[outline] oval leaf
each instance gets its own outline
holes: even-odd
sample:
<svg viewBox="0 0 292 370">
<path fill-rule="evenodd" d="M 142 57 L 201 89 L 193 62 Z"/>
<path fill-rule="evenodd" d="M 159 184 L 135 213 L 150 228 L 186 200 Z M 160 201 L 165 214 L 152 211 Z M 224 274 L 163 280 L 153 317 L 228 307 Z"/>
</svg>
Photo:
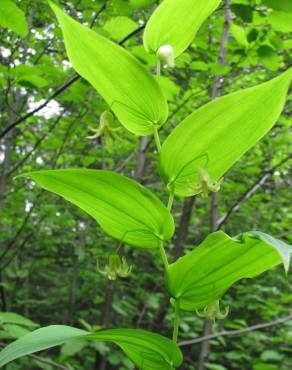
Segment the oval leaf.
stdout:
<svg viewBox="0 0 292 370">
<path fill-rule="evenodd" d="M 174 226 L 173 219 L 169 211 L 153 193 L 138 183 L 128 178 L 118 174 L 106 171 L 85 169 L 70 169 L 68 170 L 51 170 L 32 172 L 23 175 L 31 178 L 36 181 L 39 185 L 45 189 L 61 196 L 82 209 L 94 218 L 99 224 L 103 230 L 113 237 L 133 246 L 144 248 L 155 248 L 159 246 L 161 240 L 167 240 L 172 237 L 174 230 Z"/>
<path fill-rule="evenodd" d="M 171 45 L 174 50 L 175 56 L 179 56 L 192 42 L 199 28 L 206 19 L 218 6 L 221 0 L 178 0 L 164 0 L 152 15 L 149 20 L 146 26 L 143 39 L 145 49 L 149 52 L 156 53 L 162 45 Z"/>
<path fill-rule="evenodd" d="M 151 333 L 140 329 L 114 329 L 110 330 L 95 333 L 90 336 L 91 339 L 96 340 L 110 341 L 120 346 L 132 361 L 137 365 L 139 369 L 146 370 L 169 370 L 174 369 L 180 366 L 182 362 L 182 355 L 176 344 L 169 339 L 155 333 Z"/>
<path fill-rule="evenodd" d="M 63 12 L 55 4 L 51 3 L 50 4 L 61 25 L 62 30 L 67 53 L 70 60 L 75 70 L 95 88 L 107 102 L 110 108 L 116 115 L 122 124 L 130 131 L 138 135 L 145 135 L 152 134 L 154 129 L 158 127 L 165 122 L 168 114 L 168 110 L 167 103 L 157 81 L 136 58 L 129 53 L 123 48 L 91 30 L 83 26 Z"/>
<path fill-rule="evenodd" d="M 167 271 L 167 284 L 169 292 L 174 299 L 179 300 L 180 309 L 192 311 L 203 308 L 211 302 L 220 298 L 232 284 L 243 278 L 252 278 L 277 265 L 283 262 L 286 271 L 288 271 L 292 251 L 292 247 L 285 243 L 261 232 L 249 232 L 243 233 L 235 238 L 231 238 L 223 232 L 219 231 L 211 234 L 196 248 L 191 252 L 170 265 Z"/>
<path fill-rule="evenodd" d="M 200 192 L 200 177 L 198 176 L 200 168 L 206 170 L 211 180 L 215 182 L 220 179 L 229 168 L 248 150 L 269 131 L 280 115 L 284 105 L 291 78 L 292 68 L 276 78 L 252 88 L 246 89 L 217 99 L 205 105 L 190 115 L 181 123 L 177 126 L 163 144 L 160 157 L 160 172 L 169 189 L 178 195 L 185 196 L 195 195 Z"/>
<path fill-rule="evenodd" d="M 169 339 L 157 334 L 137 329 L 118 329 L 106 330 L 94 333 L 63 325 L 54 325 L 41 328 L 25 335 L 19 339 L 5 347 L 0 353 L 0 367 L 20 357 L 56 346 L 78 338 L 87 340 L 106 341 L 112 342 L 119 346 L 138 367 L 143 370 L 171 370 L 179 366 L 182 361 L 182 355 L 176 344 Z"/>
</svg>

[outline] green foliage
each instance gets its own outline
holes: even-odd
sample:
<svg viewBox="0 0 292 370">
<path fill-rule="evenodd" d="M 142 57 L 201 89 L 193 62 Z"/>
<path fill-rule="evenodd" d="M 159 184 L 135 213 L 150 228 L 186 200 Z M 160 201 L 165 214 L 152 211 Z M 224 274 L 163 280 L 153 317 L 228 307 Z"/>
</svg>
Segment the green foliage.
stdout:
<svg viewBox="0 0 292 370">
<path fill-rule="evenodd" d="M 204 307 L 222 297 L 229 287 L 237 281 L 243 278 L 252 278 L 283 262 L 287 273 L 292 253 L 292 247 L 283 242 L 263 233 L 254 231 L 241 234 L 235 238 L 231 238 L 222 231 L 211 234 L 197 247 L 192 251 L 169 266 L 167 270 L 167 284 L 170 295 L 177 301 L 180 308 L 186 310 L 193 311 Z"/>
<path fill-rule="evenodd" d="M 168 110 L 166 101 L 162 92 L 158 84 L 152 75 L 129 52 L 93 31 L 81 25 L 64 13 L 55 5 L 51 2 L 51 6 L 57 16 L 62 28 L 65 43 L 68 56 L 76 71 L 84 78 L 90 82 L 103 97 L 112 111 L 114 112 L 122 124 L 130 131 L 138 135 L 149 135 L 161 125 L 165 122 Z"/>
<path fill-rule="evenodd" d="M 19 34 L 23 39 L 26 35 L 28 31 L 28 27 L 24 12 L 11 0 L 1 0 L 0 24 L 1 27 L 8 28 Z"/>
<path fill-rule="evenodd" d="M 290 0 L 280 0 L 282 1 L 274 0 L 263 0 L 263 3 L 268 6 L 272 8 L 273 9 L 280 11 L 288 12 L 292 12 L 292 4 Z"/>
<path fill-rule="evenodd" d="M 62 28 L 55 25 L 54 15 L 47 2 L 23 1 L 1 1 L 0 97 L 0 310 L 0 329 L 1 346 L 8 344 L 0 356 L 30 353 L 61 343 L 61 349 L 22 358 L 6 367 L 10 370 L 63 368 L 76 369 L 132 370 L 136 367 L 144 369 L 246 369 L 291 369 L 291 275 L 283 274 L 282 261 L 288 270 L 291 247 L 278 239 L 291 244 L 291 216 L 288 189 L 292 186 L 288 171 L 291 163 L 289 100 L 283 110 L 285 91 L 289 83 L 291 12 L 290 1 L 258 0 L 234 0 L 230 1 L 78 0 L 66 4 L 66 14 L 52 4 Z M 245 329 L 244 336 L 216 335 L 208 342 L 209 354 L 201 337 L 208 332 L 202 318 L 212 319 L 212 332 Z M 170 190 L 168 204 L 157 166 L 159 153 L 162 178 L 167 184 L 190 159 L 191 164 Z M 197 343 L 183 346 L 184 359 L 174 342 L 194 339 Z M 38 326 L 35 321 L 46 325 L 57 322 L 68 326 L 46 327 L 28 334 Z M 204 196 L 189 199 L 175 198 L 173 192 L 184 197 L 194 194 L 194 190 Z M 252 326 L 264 322 L 272 323 L 263 330 L 253 331 Z M 11 4 L 18 10 L 5 16 L 4 4 Z M 190 118 L 194 117 L 177 141 L 176 135 Z M 211 121 L 196 119 L 207 112 L 214 117 Z M 43 188 L 62 196 L 55 197 L 36 186 L 33 179 Z M 260 232 L 242 233 L 242 230 L 264 230 L 276 238 Z M 15 176 L 28 172 L 28 177 L 14 182 Z M 165 288 L 166 281 L 171 288 L 171 305 L 167 305 L 170 296 Z M 136 329 L 103 330 L 111 327 L 131 327 Z M 193 156 L 202 155 L 198 162 L 192 163 Z M 208 191 L 219 192 L 209 199 Z M 162 157 L 167 157 L 166 174 Z M 220 228 L 225 232 L 209 233 Z M 173 341 L 167 339 L 173 330 Z M 155 137 L 136 137 L 151 134 Z M 239 102 L 231 100 L 243 96 Z M 244 278 L 257 275 L 254 280 Z"/>
<path fill-rule="evenodd" d="M 119 346 L 141 370 L 151 370 L 160 369 L 171 370 L 181 365 L 182 359 L 182 355 L 176 344 L 169 339 L 157 334 L 147 332 L 143 330 L 127 329 L 118 329 L 106 330 L 93 333 L 67 326 L 61 325 L 54 325 L 38 329 L 24 336 L 6 347 L 0 354 L 0 366 L 3 366 L 12 361 L 22 356 L 63 344 L 73 339 L 80 338 L 91 341 L 107 341 L 112 342 Z"/>
<path fill-rule="evenodd" d="M 288 13 L 280 11 L 274 11 L 269 15 L 269 19 L 274 29 L 281 32 L 285 33 L 286 32 L 292 32 L 291 19 L 291 13 Z"/>
<path fill-rule="evenodd" d="M 134 181 L 121 175 L 110 172 L 104 171 L 82 169 L 76 170 L 63 170 L 32 172 L 25 175 L 33 179 L 42 187 L 63 197 L 79 207 L 93 217 L 108 234 L 124 242 L 136 247 L 145 248 L 158 248 L 162 241 L 168 240 L 172 237 L 174 230 L 174 226 L 172 216 L 166 208 L 154 194 L 150 191 Z"/>
<path fill-rule="evenodd" d="M 160 171 L 168 189 L 176 194 L 183 196 L 190 196 L 198 193 L 202 190 L 200 180 L 199 171 L 200 167 L 207 171 L 212 181 L 218 181 L 232 165 L 264 135 L 269 131 L 278 118 L 283 108 L 291 78 L 291 69 L 278 77 L 266 83 L 222 97 L 205 105 L 191 114 L 181 123 L 177 126 L 163 144 L 160 157 Z"/>
<path fill-rule="evenodd" d="M 38 327 L 38 325 L 32 321 L 18 314 L 11 312 L 0 312 L 0 339 L 15 339 L 20 337 L 24 335 L 34 328 Z"/>
<path fill-rule="evenodd" d="M 0 323 L 3 324 L 9 323 L 10 324 L 15 324 L 30 327 L 37 327 L 38 325 L 32 321 L 18 314 L 11 312 L 0 312 Z"/>
<path fill-rule="evenodd" d="M 173 49 L 176 57 L 183 53 L 186 48 L 191 44 L 199 28 L 206 19 L 218 6 L 221 0 L 197 0 L 195 3 L 191 0 L 180 0 L 179 2 L 175 0 L 165 0 L 162 3 L 152 15 L 147 23 L 143 38 L 145 49 L 148 51 L 156 54 L 159 48 L 164 45 L 170 45 Z"/>
</svg>

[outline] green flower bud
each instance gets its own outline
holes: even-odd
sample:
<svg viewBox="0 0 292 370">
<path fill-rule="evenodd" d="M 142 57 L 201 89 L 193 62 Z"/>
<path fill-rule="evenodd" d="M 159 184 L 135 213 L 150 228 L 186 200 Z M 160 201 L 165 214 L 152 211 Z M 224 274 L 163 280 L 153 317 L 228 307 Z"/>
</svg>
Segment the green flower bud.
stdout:
<svg viewBox="0 0 292 370">
<path fill-rule="evenodd" d="M 114 121 L 114 116 L 111 112 L 107 110 L 102 113 L 100 117 L 100 126 L 103 127 L 108 126 L 106 127 L 111 127 Z"/>
<path fill-rule="evenodd" d="M 114 119 L 114 115 L 109 111 L 107 110 L 102 113 L 100 117 L 99 124 L 99 125 L 97 129 L 90 127 L 90 129 L 94 134 L 90 136 L 87 137 L 90 139 L 95 139 L 103 135 L 107 137 L 109 137 L 111 133 L 113 133 L 119 129 L 117 128 L 113 128 Z"/>
<path fill-rule="evenodd" d="M 218 192 L 220 189 L 221 184 L 223 180 L 224 179 L 221 179 L 217 182 L 215 182 L 213 183 L 209 176 L 208 172 L 204 169 L 199 167 L 198 170 L 198 177 L 199 185 L 197 189 L 197 190 L 202 192 L 203 197 L 207 198 L 208 197 L 208 193 L 209 191 L 214 192 Z"/>
<path fill-rule="evenodd" d="M 214 300 L 216 301 L 211 302 L 204 308 L 202 312 L 201 313 L 198 309 L 196 312 L 198 316 L 206 318 L 209 318 L 215 321 L 216 319 L 221 320 L 226 318 L 229 313 L 229 306 L 226 307 L 224 312 L 223 313 L 220 309 L 220 301 L 218 300 Z"/>
<path fill-rule="evenodd" d="M 106 265 L 105 266 L 103 270 L 99 267 L 99 263 L 97 260 L 97 270 L 103 275 L 107 276 L 109 280 L 116 280 L 118 276 L 119 277 L 123 278 L 127 277 L 131 273 L 132 267 L 132 266 L 129 267 L 125 257 L 120 257 L 118 254 L 114 254 L 109 256 L 108 260 L 108 264 Z"/>
</svg>

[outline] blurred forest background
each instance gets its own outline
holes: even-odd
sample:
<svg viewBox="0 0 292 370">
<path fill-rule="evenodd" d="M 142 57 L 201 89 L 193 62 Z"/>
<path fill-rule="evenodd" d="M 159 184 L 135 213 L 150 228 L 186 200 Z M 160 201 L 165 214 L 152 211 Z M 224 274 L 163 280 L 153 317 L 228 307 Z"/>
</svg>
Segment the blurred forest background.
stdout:
<svg viewBox="0 0 292 370">
<path fill-rule="evenodd" d="M 160 258 L 154 252 L 125 248 L 124 252 L 133 269 L 129 277 L 111 282 L 97 271 L 97 258 L 103 266 L 107 256 L 115 251 L 118 243 L 101 231 L 95 221 L 80 210 L 58 197 L 43 191 L 27 179 L 14 179 L 17 175 L 31 170 L 80 167 L 112 170 L 138 180 L 156 193 L 165 203 L 167 199 L 157 172 L 156 149 L 151 137 L 138 138 L 128 132 L 116 121 L 114 131 L 107 131 L 95 139 L 87 139 L 92 133 L 91 128 L 98 128 L 100 114 L 107 108 L 104 101 L 87 82 L 76 75 L 67 59 L 60 29 L 46 1 L 20 0 L 14 2 L 19 9 L 13 12 L 12 21 L 2 10 L 13 1 L 1 0 L 0 5 L 0 298 L 0 311 L 15 312 L 31 320 L 8 320 L 0 313 L 0 345 L 40 325 L 55 323 L 95 329 L 102 327 L 133 327 L 152 330 L 170 337 L 173 312 L 167 310 L 168 302 Z M 175 69 L 164 69 L 161 83 L 169 102 L 170 118 L 160 131 L 162 140 L 183 118 L 211 99 L 270 79 L 291 66 L 292 1 L 288 0 L 226 0 L 203 25 L 191 46 L 177 61 Z M 258 229 L 287 241 L 292 241 L 291 184 L 291 150 L 291 132 L 289 128 L 289 101 L 282 116 L 269 134 L 237 163 L 226 176 L 220 193 L 205 199 L 199 196 L 174 201 L 176 235 L 167 252 L 171 260 L 197 245 L 212 230 L 221 229 L 234 236 L 243 231 Z M 292 356 L 291 275 L 286 277 L 281 266 L 253 280 L 245 279 L 235 285 L 222 300 L 222 306 L 230 305 L 229 317 L 212 325 L 193 313 L 185 313 L 180 325 L 180 341 L 194 338 L 193 343 L 182 346 L 185 358 L 183 369 L 215 369 L 287 370 L 292 368 Z M 159 1 L 149 0 L 116 0 L 102 1 L 82 0 L 58 1 L 76 19 L 116 42 L 120 42 L 152 71 L 156 59 L 145 52 L 141 42 L 143 28 Z M 132 363 L 113 345 L 75 342 L 71 345 L 19 360 L 7 366 L 7 370 L 28 369 L 134 369 Z M 209 341 L 202 342 L 201 336 L 226 330 L 240 330 L 262 323 L 271 323 L 269 327 L 257 330 L 249 329 L 239 335 L 216 336 Z"/>
</svg>

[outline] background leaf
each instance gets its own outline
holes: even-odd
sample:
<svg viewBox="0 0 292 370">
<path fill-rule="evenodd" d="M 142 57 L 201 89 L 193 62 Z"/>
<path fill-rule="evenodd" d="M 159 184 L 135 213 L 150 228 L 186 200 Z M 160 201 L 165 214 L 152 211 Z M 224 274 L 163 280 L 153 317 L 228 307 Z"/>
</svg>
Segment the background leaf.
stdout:
<svg viewBox="0 0 292 370">
<path fill-rule="evenodd" d="M 262 0 L 263 4 L 264 4 L 274 9 L 279 11 L 292 12 L 292 2 L 289 0 L 280 0 L 282 1 L 276 0 Z"/>
<path fill-rule="evenodd" d="M 8 28 L 19 34 L 23 39 L 26 35 L 28 31 L 28 26 L 26 21 L 24 12 L 12 1 L 10 0 L 1 0 L 0 22 L 0 26 L 6 28 Z"/>
<path fill-rule="evenodd" d="M 137 29 L 139 25 L 131 19 L 127 17 L 123 16 L 117 16 L 119 17 L 114 17 L 109 19 L 105 24 L 103 28 L 113 39 L 118 41 L 121 40 L 136 29 Z"/>
<path fill-rule="evenodd" d="M 291 13 L 289 13 L 282 11 L 272 11 L 269 15 L 269 20 L 274 29 L 281 32 L 286 33 L 292 32 L 292 24 L 291 20 L 292 18 Z"/>
<path fill-rule="evenodd" d="M 4 323 L 15 324 L 24 326 L 29 327 L 35 327 L 39 326 L 39 325 L 30 320 L 26 318 L 21 315 L 11 312 L 0 312 L 0 325 Z"/>
</svg>

